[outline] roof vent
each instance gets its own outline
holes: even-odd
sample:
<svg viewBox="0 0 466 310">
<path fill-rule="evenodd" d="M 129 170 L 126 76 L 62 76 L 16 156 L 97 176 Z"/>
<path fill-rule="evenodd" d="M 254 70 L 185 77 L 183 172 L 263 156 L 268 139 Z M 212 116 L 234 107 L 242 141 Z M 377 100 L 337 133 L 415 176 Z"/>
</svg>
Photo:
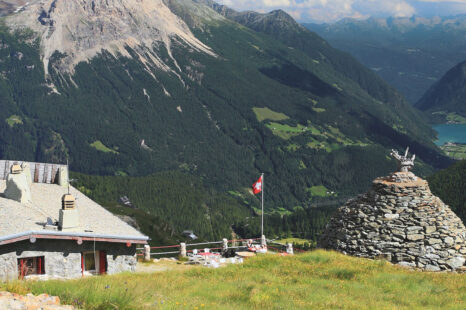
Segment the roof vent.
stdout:
<svg viewBox="0 0 466 310">
<path fill-rule="evenodd" d="M 62 196 L 62 210 L 71 210 L 75 209 L 75 198 L 70 194 L 66 194 Z"/>
<path fill-rule="evenodd" d="M 69 193 L 62 196 L 62 208 L 59 212 L 59 221 L 58 225 L 60 230 L 75 230 L 79 229 L 79 215 L 78 211 L 76 207 L 76 199 Z"/>
<path fill-rule="evenodd" d="M 22 171 L 22 167 L 17 163 L 19 162 L 14 162 L 14 163 L 11 167 L 11 174 L 20 174 Z"/>
</svg>

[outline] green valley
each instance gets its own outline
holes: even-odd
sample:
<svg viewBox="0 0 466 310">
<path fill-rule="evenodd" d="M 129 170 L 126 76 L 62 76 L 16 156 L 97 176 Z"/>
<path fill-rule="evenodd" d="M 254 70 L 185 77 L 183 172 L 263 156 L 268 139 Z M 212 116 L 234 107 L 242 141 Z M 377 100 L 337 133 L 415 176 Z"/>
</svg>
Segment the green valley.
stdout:
<svg viewBox="0 0 466 310">
<path fill-rule="evenodd" d="M 300 206 L 307 217 L 319 211 L 318 223 L 304 225 L 312 228 L 308 235 L 315 235 L 323 220 L 341 200 L 366 190 L 374 177 L 388 174 L 396 164 L 385 156 L 390 148 L 402 149 L 409 145 L 420 161 L 416 173 L 423 177 L 451 162 L 432 141 L 435 135 L 422 115 L 381 79 L 350 56 L 333 48 L 320 37 L 301 26 L 283 11 L 247 15 L 229 10 L 222 11 L 210 1 L 170 0 L 163 3 L 179 36 L 173 35 L 168 46 L 163 38 L 148 47 L 140 42 L 129 41 L 124 32 L 110 33 L 126 45 L 111 45 L 84 61 L 73 63 L 73 54 L 54 50 L 44 68 L 44 44 L 48 44 L 48 36 L 41 37 L 25 25 L 57 35 L 49 25 L 23 16 L 30 13 L 28 7 L 19 13 L 0 18 L 0 120 L 0 138 L 0 157 L 34 161 L 69 163 L 71 170 L 84 174 L 77 177 L 80 185 L 92 191 L 91 197 L 102 203 L 115 202 L 119 194 L 135 196 L 141 209 L 161 218 L 177 233 L 191 226 L 206 238 L 229 235 L 233 226 L 244 235 L 257 235 L 256 217 L 249 217 L 260 203 L 257 198 L 247 196 L 246 191 L 261 173 L 265 173 L 267 193 L 265 207 L 271 222 L 280 222 L 270 233 L 302 231 L 290 225 L 290 218 L 275 217 L 274 211 L 287 210 L 295 214 L 295 208 Z M 62 31 L 80 30 L 90 25 L 71 18 L 58 25 Z M 177 194 L 154 191 L 148 184 L 157 184 L 157 188 L 171 185 L 177 172 L 181 180 L 173 183 L 181 186 Z M 307 188 L 322 186 L 338 193 L 338 197 L 314 195 L 311 202 Z M 67 44 L 78 44 L 80 36 L 66 36 Z M 122 186 L 132 184 L 124 194 L 113 182 Z M 317 204 L 326 204 L 322 209 L 306 210 Z M 170 181 L 163 183 L 158 176 L 165 174 Z M 90 43 L 96 36 L 83 33 Z M 105 36 L 99 37 L 99 44 L 108 43 Z M 241 193 L 243 197 L 231 196 L 228 191 Z M 232 216 L 223 218 L 226 209 Z M 217 215 L 220 220 L 208 223 Z"/>
</svg>

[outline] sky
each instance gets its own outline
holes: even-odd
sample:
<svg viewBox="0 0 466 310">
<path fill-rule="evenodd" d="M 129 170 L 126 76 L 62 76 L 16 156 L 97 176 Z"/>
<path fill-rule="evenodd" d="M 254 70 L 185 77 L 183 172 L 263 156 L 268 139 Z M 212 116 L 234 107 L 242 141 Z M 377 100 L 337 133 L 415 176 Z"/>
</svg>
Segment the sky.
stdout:
<svg viewBox="0 0 466 310">
<path fill-rule="evenodd" d="M 268 12 L 275 9 L 283 9 L 300 22 L 331 23 L 347 17 L 362 19 L 370 17 L 410 17 L 414 15 L 426 17 L 439 16 L 446 16 L 462 14 L 466 14 L 466 0 L 217 0 L 218 3 L 224 4 L 239 11 L 248 10 L 252 10 L 260 12 Z"/>
</svg>

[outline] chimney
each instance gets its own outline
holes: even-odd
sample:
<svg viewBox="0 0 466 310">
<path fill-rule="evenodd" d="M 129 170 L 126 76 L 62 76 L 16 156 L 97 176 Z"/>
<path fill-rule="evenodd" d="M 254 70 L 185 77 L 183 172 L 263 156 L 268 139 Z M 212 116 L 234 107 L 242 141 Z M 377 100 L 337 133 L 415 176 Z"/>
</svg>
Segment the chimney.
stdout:
<svg viewBox="0 0 466 310">
<path fill-rule="evenodd" d="M 17 201 L 21 203 L 32 203 L 31 185 L 26 174 L 18 163 L 14 162 L 10 169 L 10 173 L 7 178 L 6 187 L 4 194 L 5 198 Z"/>
<path fill-rule="evenodd" d="M 59 170 L 58 179 L 58 183 L 60 186 L 67 187 L 69 184 L 69 178 L 68 167 L 60 167 Z"/>
<path fill-rule="evenodd" d="M 79 215 L 78 211 L 76 207 L 76 199 L 69 193 L 62 196 L 62 208 L 59 212 L 59 229 L 63 231 L 64 230 L 77 230 L 79 227 Z"/>
<path fill-rule="evenodd" d="M 13 174 L 21 174 L 22 170 L 23 171 L 22 167 L 17 163 L 19 162 L 14 162 L 12 166 L 11 167 L 10 173 Z"/>
</svg>

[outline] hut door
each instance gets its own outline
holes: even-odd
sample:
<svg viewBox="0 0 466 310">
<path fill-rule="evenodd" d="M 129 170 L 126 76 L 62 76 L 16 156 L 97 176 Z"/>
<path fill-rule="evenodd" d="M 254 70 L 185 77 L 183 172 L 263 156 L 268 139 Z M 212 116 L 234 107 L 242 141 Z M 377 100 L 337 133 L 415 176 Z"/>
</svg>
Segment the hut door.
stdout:
<svg viewBox="0 0 466 310">
<path fill-rule="evenodd" d="M 107 263 L 106 252 L 104 251 L 99 251 L 99 274 L 105 274 L 107 270 Z"/>
</svg>

